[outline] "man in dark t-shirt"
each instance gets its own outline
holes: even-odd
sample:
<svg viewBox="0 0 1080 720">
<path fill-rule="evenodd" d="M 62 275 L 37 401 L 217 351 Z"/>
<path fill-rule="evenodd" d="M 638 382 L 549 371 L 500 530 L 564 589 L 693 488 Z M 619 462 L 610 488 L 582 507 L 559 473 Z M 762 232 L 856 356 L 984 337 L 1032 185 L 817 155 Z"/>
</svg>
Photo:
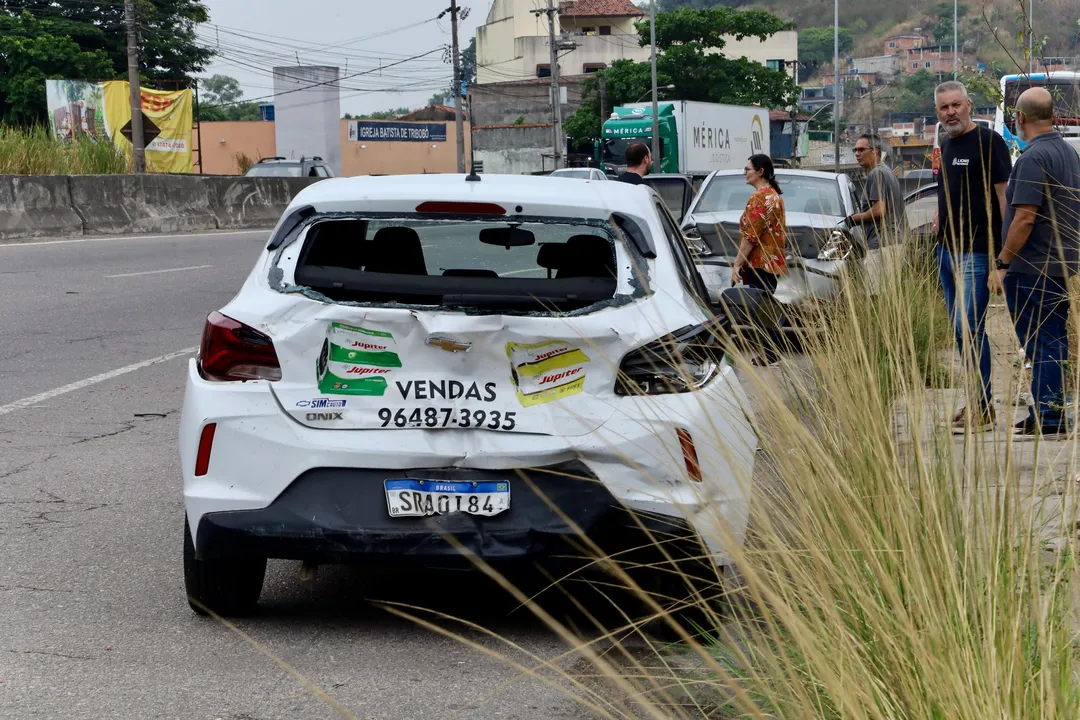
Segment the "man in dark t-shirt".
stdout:
<svg viewBox="0 0 1080 720">
<path fill-rule="evenodd" d="M 938 182 L 938 209 L 935 220 L 939 277 L 959 349 L 966 363 L 977 369 L 980 382 L 967 393 L 968 406 L 960 410 L 953 419 L 953 432 L 992 430 L 995 422 L 991 383 L 991 354 L 985 331 L 986 312 L 989 302 L 988 282 L 992 254 L 1001 247 L 1001 231 L 1005 189 L 1011 168 L 1008 148 L 1001 136 L 971 121 L 972 104 L 964 84 L 948 80 L 935 89 L 936 114 L 949 135 L 941 144 L 941 169 Z"/>
<path fill-rule="evenodd" d="M 617 176 L 616 181 L 638 185 L 643 184 L 643 178 L 650 170 L 652 166 L 651 152 L 646 144 L 638 142 L 629 144 L 626 151 L 627 171 Z"/>
<path fill-rule="evenodd" d="M 1028 143 L 1012 171 L 1006 193 L 1008 202 L 1004 219 L 1005 244 L 996 257 L 996 269 L 991 278 L 991 290 L 1004 293 L 1019 337 L 1032 361 L 1032 395 L 1034 403 L 1027 418 L 1013 428 L 1017 436 L 1062 435 L 1067 433 L 1064 397 L 1064 364 L 1068 359 L 1067 323 L 1068 315 L 1068 281 L 1080 268 L 1080 158 L 1053 126 L 1054 99 L 1046 89 L 1035 87 L 1022 93 L 1016 103 L 1017 134 Z"/>
</svg>

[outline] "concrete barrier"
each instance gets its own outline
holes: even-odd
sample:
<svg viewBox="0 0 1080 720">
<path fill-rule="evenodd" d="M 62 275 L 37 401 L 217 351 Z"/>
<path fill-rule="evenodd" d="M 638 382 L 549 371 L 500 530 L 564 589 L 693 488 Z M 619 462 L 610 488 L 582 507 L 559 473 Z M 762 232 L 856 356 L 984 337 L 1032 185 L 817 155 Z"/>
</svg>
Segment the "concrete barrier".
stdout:
<svg viewBox="0 0 1080 720">
<path fill-rule="evenodd" d="M 272 227 L 295 195 L 321 178 L 292 178 L 167 175 L 88 175 L 84 176 L 0 176 L 0 242 L 34 237 L 106 234 L 195 232 L 204 230 Z"/>
<path fill-rule="evenodd" d="M 297 193 L 320 178 L 228 177 L 204 177 L 210 209 L 216 220 L 218 229 L 269 226 L 276 223 L 285 208 Z"/>
<path fill-rule="evenodd" d="M 163 233 L 216 229 L 216 222 L 209 206 L 204 179 L 196 177 L 157 175 L 98 175 L 94 176 L 71 176 L 70 181 L 72 205 L 82 218 L 86 234 Z"/>
<path fill-rule="evenodd" d="M 72 207 L 67 176 L 24 176 L 0 175 L 0 242 L 22 238 L 80 235 L 84 232 L 82 220 Z"/>
</svg>

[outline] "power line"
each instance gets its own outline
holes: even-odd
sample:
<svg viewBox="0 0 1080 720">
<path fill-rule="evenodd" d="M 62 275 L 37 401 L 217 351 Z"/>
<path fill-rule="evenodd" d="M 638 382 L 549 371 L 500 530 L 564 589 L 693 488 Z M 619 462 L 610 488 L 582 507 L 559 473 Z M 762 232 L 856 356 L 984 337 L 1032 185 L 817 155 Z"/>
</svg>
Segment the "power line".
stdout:
<svg viewBox="0 0 1080 720">
<path fill-rule="evenodd" d="M 215 104 L 213 107 L 219 107 L 257 101 L 270 98 L 275 98 L 285 95 L 331 84 L 339 83 L 344 80 L 370 74 L 377 70 L 366 70 L 347 75 L 331 80 L 316 83 L 303 87 L 274 94 L 246 100 Z M 430 55 L 436 52 L 441 52 L 445 49 L 441 47 L 391 64 L 384 67 L 391 67 L 420 58 Z"/>
</svg>

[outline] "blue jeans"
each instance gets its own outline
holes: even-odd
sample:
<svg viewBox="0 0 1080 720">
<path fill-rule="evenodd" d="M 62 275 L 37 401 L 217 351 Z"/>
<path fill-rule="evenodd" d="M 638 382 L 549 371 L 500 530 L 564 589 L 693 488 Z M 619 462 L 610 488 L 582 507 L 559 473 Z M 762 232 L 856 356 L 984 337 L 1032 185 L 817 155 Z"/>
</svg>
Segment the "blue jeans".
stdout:
<svg viewBox="0 0 1080 720">
<path fill-rule="evenodd" d="M 1068 357 L 1067 323 L 1068 305 L 1067 291 L 1063 279 L 1041 275 L 1033 275 L 1010 272 L 1005 277 L 1004 286 L 1009 309 L 1014 321 L 1017 334 L 1032 362 L 1032 387 L 1033 407 L 1029 417 L 1038 420 L 1044 430 L 1058 430 L 1065 424 L 1064 401 L 1064 363 Z"/>
<path fill-rule="evenodd" d="M 989 256 L 985 253 L 952 253 L 938 244 L 937 251 L 939 278 L 945 299 L 947 311 L 952 321 L 958 348 L 963 358 L 966 349 L 969 354 L 965 359 L 965 367 L 978 367 L 981 380 L 981 397 L 977 397 L 977 407 L 985 412 L 992 408 L 991 365 L 991 351 L 987 340 L 985 323 L 990 294 L 988 286 Z M 962 285 L 957 288 L 957 279 Z"/>
</svg>

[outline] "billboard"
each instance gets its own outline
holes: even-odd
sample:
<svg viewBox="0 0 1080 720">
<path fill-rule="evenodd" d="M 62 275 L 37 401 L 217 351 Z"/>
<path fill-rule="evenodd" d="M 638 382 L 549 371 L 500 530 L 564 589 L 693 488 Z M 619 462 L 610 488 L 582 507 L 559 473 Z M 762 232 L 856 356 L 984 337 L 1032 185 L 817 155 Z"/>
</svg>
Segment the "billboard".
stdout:
<svg viewBox="0 0 1080 720">
<path fill-rule="evenodd" d="M 349 123 L 348 140 L 361 142 L 382 141 L 413 142 L 446 142 L 447 138 L 446 123 L 389 122 L 379 121 L 354 120 Z"/>
<path fill-rule="evenodd" d="M 131 119 L 129 85 L 127 81 L 45 80 L 50 124 L 54 136 L 60 139 L 72 139 L 77 136 L 85 136 L 98 141 L 111 141 L 127 155 L 131 154 L 130 127 Z M 144 116 L 144 134 L 153 138 L 146 146 L 146 165 L 149 172 L 174 173 L 190 173 L 194 171 L 192 145 L 193 97 L 190 89 L 165 91 L 141 88 L 142 111 Z"/>
</svg>

